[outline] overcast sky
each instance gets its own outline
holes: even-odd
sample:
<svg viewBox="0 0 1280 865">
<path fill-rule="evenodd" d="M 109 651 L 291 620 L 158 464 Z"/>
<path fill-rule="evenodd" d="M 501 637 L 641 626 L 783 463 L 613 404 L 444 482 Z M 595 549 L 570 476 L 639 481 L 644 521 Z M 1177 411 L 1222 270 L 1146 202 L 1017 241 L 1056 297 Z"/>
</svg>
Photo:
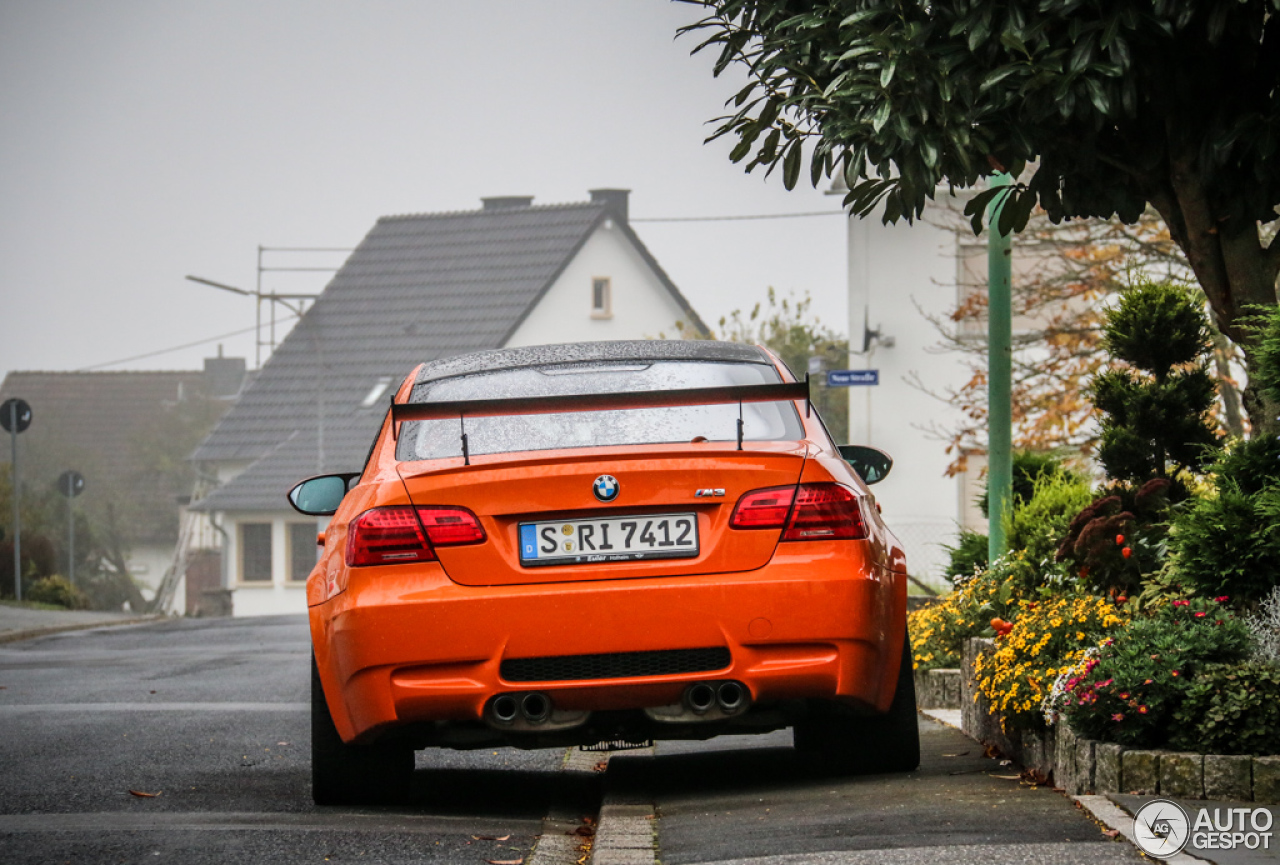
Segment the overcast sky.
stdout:
<svg viewBox="0 0 1280 865">
<path fill-rule="evenodd" d="M 154 0 L 0 0 L 0 376 L 14 369 L 196 369 L 217 342 L 122 363 L 114 362 L 253 327 L 253 300 L 186 282 L 188 273 L 252 289 L 259 246 L 353 247 L 381 215 L 475 209 L 481 196 L 527 194 L 540 204 L 586 200 L 590 187 L 630 187 L 633 219 L 836 211 L 837 200 L 805 185 L 788 194 L 778 178 L 747 175 L 727 160 L 728 143 L 701 143 L 739 79 L 713 80 L 710 55 L 689 56 L 693 37 L 674 38 L 678 26 L 697 19 L 699 8 L 660 0 L 392 0 L 269 2 Z M 812 293 L 818 314 L 842 333 L 846 328 L 844 218 L 837 215 L 779 220 L 637 224 L 637 232 L 707 321 L 763 298 L 767 287 Z M 319 291 L 326 275 L 271 273 L 264 290 Z M 341 258 L 276 254 L 268 264 L 325 266 Z M 253 358 L 253 334 L 222 337 L 226 352 Z"/>
</svg>

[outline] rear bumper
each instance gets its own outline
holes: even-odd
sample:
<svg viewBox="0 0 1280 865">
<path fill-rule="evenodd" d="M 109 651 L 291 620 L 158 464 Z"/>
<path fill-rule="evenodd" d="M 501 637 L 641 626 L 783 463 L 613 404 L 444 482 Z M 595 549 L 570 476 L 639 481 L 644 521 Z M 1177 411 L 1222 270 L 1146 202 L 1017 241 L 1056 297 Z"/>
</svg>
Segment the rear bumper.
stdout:
<svg viewBox="0 0 1280 865">
<path fill-rule="evenodd" d="M 548 696 L 557 709 L 592 711 L 634 709 L 675 704 L 689 682 L 733 679 L 745 685 L 753 703 L 805 698 L 840 699 L 886 710 L 891 700 L 905 631 L 905 579 L 901 575 L 865 567 L 862 542 L 805 543 L 803 555 L 781 549 L 767 567 L 748 573 L 498 587 L 466 587 L 449 582 L 437 565 L 379 568 L 377 575 L 353 571 L 347 591 L 311 609 L 311 626 L 317 661 L 335 723 L 344 740 L 369 738 L 398 725 L 428 721 L 480 721 L 487 702 L 497 694 L 536 691 Z M 505 659 L 639 652 L 727 646 L 730 665 L 714 671 L 567 681 L 505 681 L 499 668 Z"/>
</svg>

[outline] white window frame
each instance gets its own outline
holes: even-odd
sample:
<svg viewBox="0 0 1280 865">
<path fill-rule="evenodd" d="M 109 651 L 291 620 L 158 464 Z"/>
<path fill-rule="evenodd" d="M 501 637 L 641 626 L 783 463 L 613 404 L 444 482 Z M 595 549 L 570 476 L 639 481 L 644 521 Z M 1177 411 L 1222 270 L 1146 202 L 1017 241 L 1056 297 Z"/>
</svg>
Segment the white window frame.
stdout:
<svg viewBox="0 0 1280 865">
<path fill-rule="evenodd" d="M 610 277 L 594 276 L 591 282 L 591 318 L 596 319 L 609 319 L 613 318 L 612 305 L 612 286 Z M 599 290 L 601 303 L 597 305 L 597 294 Z"/>
</svg>

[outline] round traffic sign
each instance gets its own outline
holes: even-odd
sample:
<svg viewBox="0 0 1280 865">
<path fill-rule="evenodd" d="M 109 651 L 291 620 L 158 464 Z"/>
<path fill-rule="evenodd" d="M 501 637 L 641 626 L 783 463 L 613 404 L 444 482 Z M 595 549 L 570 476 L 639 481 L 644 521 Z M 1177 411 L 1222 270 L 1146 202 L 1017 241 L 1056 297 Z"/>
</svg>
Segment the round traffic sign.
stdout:
<svg viewBox="0 0 1280 865">
<path fill-rule="evenodd" d="M 57 482 L 58 490 L 65 496 L 69 498 L 75 497 L 84 491 L 85 485 L 85 479 L 77 470 L 67 470 L 60 475 Z"/>
<path fill-rule="evenodd" d="M 13 433 L 21 433 L 29 427 L 32 419 L 32 411 L 30 406 L 26 401 L 19 398 L 10 398 L 0 405 L 0 425 L 5 431 Z M 16 430 L 13 426 L 16 419 Z"/>
</svg>

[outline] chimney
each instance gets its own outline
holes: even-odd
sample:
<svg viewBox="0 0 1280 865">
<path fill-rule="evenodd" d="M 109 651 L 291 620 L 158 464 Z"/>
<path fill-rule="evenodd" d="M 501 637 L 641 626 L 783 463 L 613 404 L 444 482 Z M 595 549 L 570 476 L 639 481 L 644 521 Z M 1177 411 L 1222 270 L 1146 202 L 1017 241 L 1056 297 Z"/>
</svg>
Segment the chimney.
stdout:
<svg viewBox="0 0 1280 865">
<path fill-rule="evenodd" d="M 217 358 L 205 358 L 203 375 L 205 392 L 210 397 L 231 397 L 238 394 L 245 376 L 246 362 L 244 358 L 236 357 L 232 358 L 224 357 L 220 343 Z"/>
<path fill-rule="evenodd" d="M 610 208 L 617 219 L 624 223 L 628 221 L 628 201 L 630 189 L 594 189 L 589 191 L 592 202 L 602 204 Z"/>
<path fill-rule="evenodd" d="M 481 199 L 484 211 L 524 208 L 531 207 L 534 196 L 501 196 L 499 197 L 486 197 Z"/>
</svg>

